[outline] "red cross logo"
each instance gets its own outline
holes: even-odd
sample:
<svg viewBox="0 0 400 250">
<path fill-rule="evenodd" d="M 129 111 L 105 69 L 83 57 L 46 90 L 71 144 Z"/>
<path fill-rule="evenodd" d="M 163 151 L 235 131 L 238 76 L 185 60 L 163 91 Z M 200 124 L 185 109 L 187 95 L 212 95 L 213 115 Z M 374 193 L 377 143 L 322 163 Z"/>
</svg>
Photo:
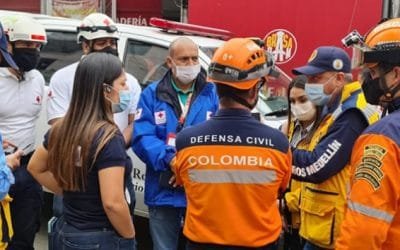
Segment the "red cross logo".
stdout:
<svg viewBox="0 0 400 250">
<path fill-rule="evenodd" d="M 158 115 L 159 118 L 162 118 L 163 117 L 163 113 L 161 112 L 159 112 Z"/>
<path fill-rule="evenodd" d="M 110 25 L 110 21 L 108 19 L 104 19 L 103 22 L 106 26 L 109 26 Z"/>
</svg>

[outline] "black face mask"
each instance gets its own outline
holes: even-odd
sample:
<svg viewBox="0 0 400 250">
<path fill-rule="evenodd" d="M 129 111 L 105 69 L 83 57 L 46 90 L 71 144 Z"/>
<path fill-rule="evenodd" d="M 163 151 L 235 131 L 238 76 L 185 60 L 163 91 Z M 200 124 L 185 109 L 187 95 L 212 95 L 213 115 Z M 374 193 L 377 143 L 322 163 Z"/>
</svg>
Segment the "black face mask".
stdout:
<svg viewBox="0 0 400 250">
<path fill-rule="evenodd" d="M 384 91 L 381 89 L 380 84 L 380 78 L 372 79 L 369 73 L 368 75 L 366 75 L 362 85 L 362 89 L 364 93 L 366 100 L 369 104 L 375 105 L 379 105 L 380 101 L 380 97 L 384 95 Z"/>
<path fill-rule="evenodd" d="M 39 63 L 40 57 L 40 53 L 37 49 L 27 48 L 14 48 L 12 57 L 14 61 L 22 72 L 27 72 L 31 70 L 36 68 Z"/>
<path fill-rule="evenodd" d="M 100 50 L 96 50 L 92 49 L 92 52 L 99 52 L 108 53 L 114 55 L 118 57 L 118 50 L 110 46 L 108 46 Z"/>
</svg>

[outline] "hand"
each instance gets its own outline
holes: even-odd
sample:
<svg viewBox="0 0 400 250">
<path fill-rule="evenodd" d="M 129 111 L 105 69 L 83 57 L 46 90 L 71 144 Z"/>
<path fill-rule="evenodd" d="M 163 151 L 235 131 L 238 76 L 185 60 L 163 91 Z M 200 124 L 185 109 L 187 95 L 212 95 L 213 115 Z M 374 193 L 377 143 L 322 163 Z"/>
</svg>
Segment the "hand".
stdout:
<svg viewBox="0 0 400 250">
<path fill-rule="evenodd" d="M 6 156 L 6 162 L 9 167 L 13 170 L 20 166 L 20 160 L 24 153 L 21 149 L 18 149 L 17 151 L 13 153 Z"/>
<path fill-rule="evenodd" d="M 9 148 L 7 147 L 17 148 L 17 146 L 12 143 L 11 142 L 7 140 L 3 140 L 3 144 L 2 147 L 3 145 L 3 150 Z"/>
<path fill-rule="evenodd" d="M 176 176 L 174 173 L 170 179 L 168 183 L 174 187 L 175 188 L 179 186 L 183 186 L 181 185 L 179 185 L 176 181 Z"/>
</svg>

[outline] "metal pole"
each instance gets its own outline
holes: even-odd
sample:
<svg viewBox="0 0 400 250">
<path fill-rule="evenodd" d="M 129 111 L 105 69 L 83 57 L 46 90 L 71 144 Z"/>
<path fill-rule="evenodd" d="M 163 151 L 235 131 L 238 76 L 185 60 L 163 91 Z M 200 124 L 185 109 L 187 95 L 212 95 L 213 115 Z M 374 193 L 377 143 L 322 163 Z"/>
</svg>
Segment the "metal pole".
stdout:
<svg viewBox="0 0 400 250">
<path fill-rule="evenodd" d="M 181 9 L 180 16 L 180 21 L 183 23 L 187 23 L 188 21 L 187 14 L 188 0 L 181 0 L 181 6 L 180 11 Z"/>
<path fill-rule="evenodd" d="M 400 17 L 400 0 L 392 0 L 391 3 L 391 13 L 390 18 L 396 18 Z"/>
<path fill-rule="evenodd" d="M 389 18 L 390 14 L 389 12 L 390 6 L 390 2 L 392 1 L 388 0 L 383 0 L 382 3 L 382 11 L 381 18 L 384 19 Z"/>
<path fill-rule="evenodd" d="M 112 0 L 111 11 L 111 15 L 112 15 L 111 17 L 116 23 L 117 19 L 117 2 L 116 0 Z"/>
</svg>

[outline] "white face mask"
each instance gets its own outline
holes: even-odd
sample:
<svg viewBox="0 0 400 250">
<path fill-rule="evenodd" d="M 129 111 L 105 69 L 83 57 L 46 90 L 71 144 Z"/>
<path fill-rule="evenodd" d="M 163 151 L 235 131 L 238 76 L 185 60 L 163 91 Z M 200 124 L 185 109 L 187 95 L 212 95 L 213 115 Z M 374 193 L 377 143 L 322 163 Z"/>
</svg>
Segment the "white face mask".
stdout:
<svg viewBox="0 0 400 250">
<path fill-rule="evenodd" d="M 307 101 L 307 102 L 299 104 L 291 104 L 291 111 L 292 113 L 295 117 L 297 119 L 300 121 L 309 121 L 313 119 L 316 113 L 316 108 L 314 104 L 311 101 Z"/>
<path fill-rule="evenodd" d="M 185 66 L 179 66 L 175 65 L 175 77 L 183 84 L 189 84 L 194 80 L 195 80 L 201 69 L 201 65 L 199 64 L 195 64 L 197 65 Z"/>
</svg>

